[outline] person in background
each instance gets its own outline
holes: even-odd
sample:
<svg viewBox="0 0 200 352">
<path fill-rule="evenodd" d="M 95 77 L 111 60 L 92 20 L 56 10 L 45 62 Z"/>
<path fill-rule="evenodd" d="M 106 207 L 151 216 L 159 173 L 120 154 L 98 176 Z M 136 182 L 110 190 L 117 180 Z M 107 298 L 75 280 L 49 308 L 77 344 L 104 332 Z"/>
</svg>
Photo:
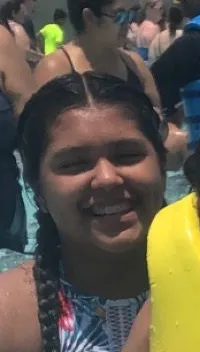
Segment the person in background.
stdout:
<svg viewBox="0 0 200 352">
<path fill-rule="evenodd" d="M 149 69 L 138 53 L 122 49 L 125 43 L 129 24 L 135 19 L 135 12 L 132 0 L 87 0 L 87 6 L 84 0 L 68 0 L 69 18 L 76 32 L 76 38 L 59 49 L 54 53 L 47 56 L 41 61 L 35 71 L 35 78 L 38 85 L 40 87 L 53 78 L 59 75 L 75 72 L 83 73 L 89 70 L 111 74 L 122 79 L 130 85 L 134 89 L 138 89 L 146 93 L 154 106 L 160 108 L 160 99 L 153 79 Z M 171 124 L 170 129 L 170 139 L 168 144 L 169 150 L 176 154 L 182 149 L 183 139 L 176 127 Z"/>
<path fill-rule="evenodd" d="M 136 51 L 136 41 L 138 28 L 139 24 L 141 9 L 140 5 L 136 3 L 134 7 L 135 11 L 135 17 L 134 22 L 130 23 L 128 29 L 126 40 L 125 44 L 124 49 L 134 51 Z"/>
<path fill-rule="evenodd" d="M 31 41 L 29 37 L 21 24 L 25 18 L 24 11 L 24 0 L 4 0 L 3 5 L 1 2 L 0 11 L 0 21 L 3 26 L 10 31 L 10 33 L 14 36 L 16 43 L 23 53 L 30 67 L 34 69 L 40 60 L 43 56 L 39 51 L 31 48 Z"/>
<path fill-rule="evenodd" d="M 183 34 L 183 28 L 182 30 L 184 18 L 182 9 L 180 7 L 176 6 L 171 6 L 169 10 L 168 17 L 168 24 L 167 29 L 159 33 L 153 40 L 150 46 L 149 51 L 149 60 L 150 64 L 151 64 L 156 61 L 169 46 L 178 38 Z"/>
<path fill-rule="evenodd" d="M 122 49 L 125 43 L 129 25 L 135 18 L 135 12 L 132 0 L 89 0 L 86 2 L 83 0 L 68 0 L 68 8 L 69 18 L 76 33 L 76 38 L 59 49 L 54 53 L 47 56 L 40 62 L 35 72 L 35 77 L 39 87 L 58 75 L 74 72 L 78 72 L 82 73 L 89 70 L 94 70 L 100 72 L 107 73 L 123 79 L 135 88 L 142 90 L 149 96 L 154 106 L 160 106 L 160 100 L 151 73 L 140 56 L 136 53 Z"/>
<path fill-rule="evenodd" d="M 0 8 L 0 23 L 6 28 L 14 35 L 16 42 L 16 43 L 25 53 L 29 48 L 30 50 L 30 42 L 29 38 L 24 29 L 20 23 L 23 21 L 24 17 L 23 4 L 23 0 L 5 0 L 3 5 L 1 1 Z"/>
<path fill-rule="evenodd" d="M 160 120 L 148 98 L 141 92 L 133 89 L 123 80 L 113 76 L 90 71 L 81 75 L 76 72 L 72 74 L 58 77 L 44 85 L 27 104 L 20 118 L 18 129 L 18 140 L 23 160 L 25 181 L 33 190 L 37 199 L 39 228 L 37 234 L 37 247 L 34 260 L 0 276 L 0 345 L 8 352 L 16 351 L 45 352 L 109 351 L 120 352 L 130 331 L 131 325 L 147 296 L 148 284 L 146 268 L 146 234 L 154 216 L 163 205 L 163 196 L 165 184 L 165 169 L 166 151 L 163 145 L 159 127 Z M 15 316 L 14 334 L 10 334 L 13 323 L 13 316 Z"/>
<path fill-rule="evenodd" d="M 151 67 L 151 70 L 155 79 L 157 87 L 159 91 L 166 119 L 174 124 L 181 129 L 189 132 L 189 143 L 188 142 L 189 153 L 194 144 L 199 137 L 200 130 L 198 125 L 198 121 L 200 114 L 200 57 L 200 4 L 199 0 L 181 0 L 179 3 L 183 10 L 184 16 L 189 19 L 184 28 L 183 35 L 176 40 L 174 42 L 160 57 Z M 187 194 L 189 186 L 185 187 L 184 175 L 183 171 L 180 170 L 184 188 L 185 188 L 186 192 L 182 192 L 182 196 Z M 175 182 L 172 178 L 172 193 L 174 193 L 173 189 Z M 177 181 L 176 189 L 181 181 Z M 190 134 L 190 130 L 194 131 Z"/>
<path fill-rule="evenodd" d="M 16 135 L 17 119 L 19 114 L 22 110 L 26 101 L 27 101 L 36 89 L 35 82 L 28 66 L 25 60 L 24 55 L 17 45 L 13 36 L 5 26 L 0 25 L 0 200 L 0 248 L 8 248 L 17 251 L 23 252 L 27 239 L 26 234 L 26 218 L 24 206 L 22 198 L 21 189 L 18 181 L 19 175 L 16 160 L 13 154 L 17 146 L 16 141 Z"/>
<path fill-rule="evenodd" d="M 138 28 L 138 24 L 136 22 L 132 22 L 134 23 L 130 24 L 126 39 L 125 49 L 127 50 L 131 50 L 136 51 L 137 48 L 136 43 Z"/>
<path fill-rule="evenodd" d="M 145 8 L 145 18 L 141 24 L 140 23 L 139 28 L 137 32 L 136 45 L 137 43 L 137 51 L 145 61 L 148 61 L 148 53 L 151 42 L 160 31 L 161 29 L 161 23 L 163 19 L 164 14 L 163 1 L 161 0 L 149 0 L 146 5 Z"/>
<path fill-rule="evenodd" d="M 6 93 L 12 102 L 15 117 L 18 116 L 23 109 L 25 103 L 31 96 L 36 89 L 36 86 L 34 78 L 24 58 L 23 54 L 16 44 L 15 40 L 11 33 L 4 26 L 0 24 L 0 87 L 0 91 Z"/>
<path fill-rule="evenodd" d="M 189 83 L 192 83 L 191 88 L 187 87 L 190 91 L 200 91 L 198 81 L 200 78 L 200 44 L 200 0 L 180 0 L 179 2 L 183 9 L 184 16 L 190 19 L 184 29 L 183 35 L 176 40 L 160 57 L 150 68 L 156 82 L 157 87 L 159 91 L 162 103 L 167 119 L 178 125 L 182 124 L 184 117 L 182 111 L 182 98 L 189 96 L 193 101 L 193 96 L 199 96 L 198 92 L 192 93 L 182 92 Z M 200 108 L 200 102 L 194 106 L 197 111 L 193 111 L 196 116 L 200 114 L 199 106 Z M 188 109 L 185 110 L 186 118 Z M 193 82 L 195 82 L 196 89 L 193 85 Z"/>
<path fill-rule="evenodd" d="M 64 44 L 65 40 L 65 26 L 67 18 L 67 14 L 64 10 L 60 9 L 56 9 L 54 12 L 53 17 L 53 23 L 45 25 L 39 32 L 38 39 L 39 46 L 41 50 L 45 55 L 49 55 L 51 53 L 55 52 L 57 48 L 61 47 Z"/>
<path fill-rule="evenodd" d="M 35 50 L 37 49 L 37 45 L 36 34 L 34 26 L 32 19 L 33 14 L 35 9 L 36 3 L 37 0 L 25 0 L 23 1 L 24 9 L 24 15 L 25 15 L 23 20 L 21 23 L 30 39 L 31 43 L 31 47 L 34 51 Z"/>
</svg>

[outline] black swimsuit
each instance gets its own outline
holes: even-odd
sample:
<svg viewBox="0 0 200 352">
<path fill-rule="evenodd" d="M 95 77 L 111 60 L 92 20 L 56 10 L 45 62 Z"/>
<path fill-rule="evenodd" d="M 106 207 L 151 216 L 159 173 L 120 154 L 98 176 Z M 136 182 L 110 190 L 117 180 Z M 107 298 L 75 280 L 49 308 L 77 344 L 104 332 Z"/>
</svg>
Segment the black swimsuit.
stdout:
<svg viewBox="0 0 200 352">
<path fill-rule="evenodd" d="M 122 55 L 121 56 L 122 60 L 124 63 L 127 70 L 128 77 L 127 82 L 133 89 L 141 92 L 144 93 L 144 88 L 140 81 L 140 80 L 136 74 L 135 74 L 133 70 L 131 70 L 127 63 Z M 64 54 L 67 58 L 69 62 L 71 67 L 72 73 L 77 73 L 77 71 L 75 69 L 70 56 L 67 50 L 62 45 L 61 50 L 62 50 Z"/>
</svg>

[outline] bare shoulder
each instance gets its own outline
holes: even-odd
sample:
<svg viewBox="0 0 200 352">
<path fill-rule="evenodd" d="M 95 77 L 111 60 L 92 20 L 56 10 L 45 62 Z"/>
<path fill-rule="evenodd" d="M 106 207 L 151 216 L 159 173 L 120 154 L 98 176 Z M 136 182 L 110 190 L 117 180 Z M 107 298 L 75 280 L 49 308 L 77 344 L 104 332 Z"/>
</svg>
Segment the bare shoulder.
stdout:
<svg viewBox="0 0 200 352">
<path fill-rule="evenodd" d="M 125 56 L 129 57 L 134 65 L 139 76 L 139 78 L 141 78 L 144 82 L 144 77 L 142 77 L 146 74 L 147 70 L 149 73 L 149 70 L 146 65 L 144 61 L 140 56 L 139 54 L 133 51 L 123 50 L 125 49 L 120 49 Z"/>
<path fill-rule="evenodd" d="M 71 73 L 71 66 L 65 54 L 62 49 L 57 49 L 55 53 L 48 55 L 41 60 L 34 73 L 35 79 L 39 88 L 49 81 L 57 77 L 58 76 L 63 75 L 69 73 Z"/>
<path fill-rule="evenodd" d="M 14 30 L 16 43 L 22 50 L 26 50 L 30 49 L 30 40 L 22 25 L 18 24 L 14 28 Z"/>
<path fill-rule="evenodd" d="M 40 352 L 41 350 L 40 330 L 37 315 L 37 302 L 33 277 L 32 272 L 33 262 L 30 261 L 18 267 L 0 275 L 0 340 L 1 352 L 11 352 L 15 351 L 26 352 Z"/>
<path fill-rule="evenodd" d="M 136 63 L 140 64 L 145 65 L 145 62 L 144 61 L 138 53 L 134 51 L 130 51 L 122 49 L 120 49 L 124 51 L 123 52 L 127 55 Z"/>
<path fill-rule="evenodd" d="M 1 45 L 6 44 L 13 41 L 14 43 L 14 40 L 10 32 L 2 25 L 0 25 L 0 37 Z"/>
<path fill-rule="evenodd" d="M 123 52 L 124 55 L 129 57 L 134 64 L 135 70 L 135 72 L 140 80 L 140 81 L 144 88 L 144 91 L 151 101 L 153 105 L 154 106 L 159 108 L 161 107 L 161 103 L 160 98 L 154 79 L 150 70 L 147 66 L 143 59 L 142 59 L 138 53 L 132 51 L 128 51 L 123 49 L 119 49 Z"/>
<path fill-rule="evenodd" d="M 132 56 L 133 52 L 131 51 L 129 51 L 122 48 L 119 49 L 119 50 L 121 54 L 127 63 L 128 66 L 131 70 L 136 71 L 135 73 L 137 74 L 137 62 L 136 64 L 133 54 Z"/>
</svg>

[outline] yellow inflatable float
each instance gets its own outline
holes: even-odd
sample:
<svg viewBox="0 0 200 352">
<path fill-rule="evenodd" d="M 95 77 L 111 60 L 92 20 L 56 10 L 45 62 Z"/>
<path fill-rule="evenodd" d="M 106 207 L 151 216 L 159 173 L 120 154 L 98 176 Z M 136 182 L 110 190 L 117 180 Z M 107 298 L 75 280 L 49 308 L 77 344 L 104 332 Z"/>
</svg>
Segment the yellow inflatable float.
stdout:
<svg viewBox="0 0 200 352">
<path fill-rule="evenodd" d="M 152 319 L 150 345 L 150 352 L 200 352 L 200 222 L 196 211 L 197 200 L 195 194 L 191 195 L 178 202 L 163 209 L 155 218 L 151 227 L 148 239 L 148 265 L 151 289 L 152 313 Z"/>
</svg>

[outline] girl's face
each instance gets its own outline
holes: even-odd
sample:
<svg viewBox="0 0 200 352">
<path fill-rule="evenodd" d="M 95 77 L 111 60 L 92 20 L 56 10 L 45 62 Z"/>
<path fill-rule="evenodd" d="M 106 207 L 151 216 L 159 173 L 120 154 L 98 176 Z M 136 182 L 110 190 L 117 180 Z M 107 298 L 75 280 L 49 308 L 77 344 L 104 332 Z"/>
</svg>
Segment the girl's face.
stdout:
<svg viewBox="0 0 200 352">
<path fill-rule="evenodd" d="M 105 251 L 118 253 L 132 250 L 136 244 L 144 239 L 153 218 L 162 205 L 164 188 L 164 182 L 157 155 L 152 145 L 140 130 L 134 120 L 127 117 L 126 113 L 119 107 L 97 105 L 92 107 L 67 111 L 61 114 L 54 123 L 50 131 L 49 144 L 41 160 L 40 179 L 40 192 L 44 205 L 44 210 L 50 213 L 59 231 L 63 243 L 73 242 L 82 246 L 91 246 L 94 250 L 100 249 Z"/>
</svg>

